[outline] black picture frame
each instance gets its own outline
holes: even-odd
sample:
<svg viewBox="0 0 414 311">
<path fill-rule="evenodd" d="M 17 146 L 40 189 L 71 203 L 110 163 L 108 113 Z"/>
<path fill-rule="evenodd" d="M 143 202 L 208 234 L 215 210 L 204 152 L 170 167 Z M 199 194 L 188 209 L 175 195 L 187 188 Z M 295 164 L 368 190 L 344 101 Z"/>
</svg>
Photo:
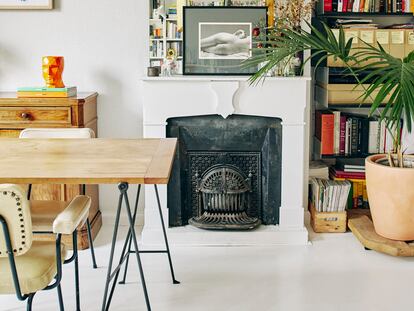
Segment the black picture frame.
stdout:
<svg viewBox="0 0 414 311">
<path fill-rule="evenodd" d="M 268 8 L 265 6 L 239 6 L 235 7 L 223 6 L 183 6 L 183 75 L 222 76 L 246 76 L 254 74 L 259 69 L 255 66 L 251 67 L 242 66 L 243 59 L 200 59 L 199 42 L 199 23 L 210 23 L 225 24 L 229 23 L 242 24 L 262 25 L 267 25 L 267 12 Z M 256 54 L 258 50 L 251 50 L 252 55 Z M 194 42 L 196 32 L 198 41 Z M 250 12 L 251 18 L 247 18 Z M 251 44 L 254 44 L 253 38 L 252 40 Z M 205 17 L 200 18 L 201 14 Z M 193 27 L 195 23 L 197 27 Z"/>
</svg>

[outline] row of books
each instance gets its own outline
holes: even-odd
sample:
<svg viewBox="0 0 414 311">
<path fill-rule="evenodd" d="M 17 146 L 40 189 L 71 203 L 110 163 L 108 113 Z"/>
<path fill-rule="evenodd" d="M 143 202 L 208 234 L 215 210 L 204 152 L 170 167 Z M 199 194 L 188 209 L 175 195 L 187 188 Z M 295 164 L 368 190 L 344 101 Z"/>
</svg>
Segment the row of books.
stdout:
<svg viewBox="0 0 414 311">
<path fill-rule="evenodd" d="M 317 178 L 311 178 L 310 181 L 310 199 L 317 212 L 333 212 L 344 211 L 346 208 L 350 190 L 351 188 L 351 183 L 346 180 L 337 181 Z"/>
<path fill-rule="evenodd" d="M 331 166 L 330 171 L 330 178 L 335 181 L 342 181 L 347 180 L 351 185 L 350 191 L 346 205 L 348 209 L 358 209 L 365 208 L 363 209 L 369 208 L 365 176 L 365 172 L 346 172 L 337 168 L 332 168 Z"/>
<path fill-rule="evenodd" d="M 166 25 L 166 37 L 169 39 L 180 39 L 181 37 L 181 32 L 178 31 L 178 28 L 176 23 L 171 22 L 167 22 Z"/>
<path fill-rule="evenodd" d="M 313 203 L 316 199 L 312 197 L 313 193 L 311 180 L 320 179 L 326 180 L 330 179 L 334 181 L 343 181 L 347 180 L 351 185 L 346 205 L 346 209 L 369 208 L 366 186 L 365 175 L 365 158 L 337 158 L 335 166 L 330 166 L 322 161 L 312 161 L 310 164 L 309 179 L 310 177 L 310 199 Z"/>
<path fill-rule="evenodd" d="M 389 151 L 393 148 L 393 134 L 385 127 L 385 121 L 380 121 L 374 118 L 368 118 L 364 116 L 340 113 L 340 111 L 319 110 L 315 112 L 315 148 L 321 156 L 331 155 L 362 156 L 373 153 L 385 153 Z"/>
<path fill-rule="evenodd" d="M 41 87 L 19 87 L 17 90 L 17 97 L 22 98 L 63 98 L 72 97 L 77 95 L 77 88 L 75 87 L 53 88 Z"/>
<path fill-rule="evenodd" d="M 150 25 L 150 34 L 151 38 L 158 39 L 162 38 L 163 36 L 162 28 L 154 25 Z"/>
<path fill-rule="evenodd" d="M 378 42 L 384 50 L 393 56 L 399 58 L 403 58 L 414 50 L 414 29 L 381 29 L 351 28 L 349 29 L 344 29 L 345 37 L 346 41 L 353 37 L 352 48 L 355 52 L 357 48 L 366 46 L 366 44 L 377 45 Z M 333 67 L 343 67 L 345 66 L 343 62 L 333 57 L 328 57 L 328 66 Z M 338 41 L 339 41 L 339 29 L 332 29 L 332 30 Z M 377 62 L 376 58 L 368 61 L 369 62 Z"/>
<path fill-rule="evenodd" d="M 162 41 L 151 41 L 150 50 L 150 57 L 157 58 L 163 58 L 164 56 L 164 42 Z"/>
<path fill-rule="evenodd" d="M 176 56 L 182 56 L 183 52 L 182 50 L 182 46 L 181 42 L 167 42 L 167 50 L 172 49 L 174 50 Z"/>
<path fill-rule="evenodd" d="M 413 12 L 413 5 L 412 0 L 324 0 L 324 12 L 343 12 L 366 13 L 404 13 Z"/>
</svg>

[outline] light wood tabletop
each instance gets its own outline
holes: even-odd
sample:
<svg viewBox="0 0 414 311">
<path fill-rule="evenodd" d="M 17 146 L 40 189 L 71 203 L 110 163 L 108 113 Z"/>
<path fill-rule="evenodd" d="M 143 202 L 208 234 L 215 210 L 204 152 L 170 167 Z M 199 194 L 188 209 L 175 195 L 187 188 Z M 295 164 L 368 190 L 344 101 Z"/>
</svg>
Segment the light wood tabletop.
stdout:
<svg viewBox="0 0 414 311">
<path fill-rule="evenodd" d="M 0 140 L 0 183 L 35 184 L 55 183 L 60 184 L 111 184 L 124 182 L 132 184 L 168 184 L 174 158 L 177 139 L 173 138 L 166 139 L 4 139 Z"/>
</svg>

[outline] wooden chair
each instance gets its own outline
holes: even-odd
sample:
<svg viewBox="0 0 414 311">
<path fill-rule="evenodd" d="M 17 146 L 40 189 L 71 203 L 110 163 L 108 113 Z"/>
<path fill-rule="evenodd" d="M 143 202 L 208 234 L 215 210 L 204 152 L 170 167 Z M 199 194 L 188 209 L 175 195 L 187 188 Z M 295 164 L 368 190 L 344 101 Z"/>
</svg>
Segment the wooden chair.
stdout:
<svg viewBox="0 0 414 311">
<path fill-rule="evenodd" d="M 41 138 L 51 138 L 74 139 L 90 139 L 95 137 L 95 133 L 90 128 L 27 128 L 20 133 L 20 138 L 30 139 Z M 66 207 L 66 202 L 44 201 L 33 201 L 32 204 L 33 227 L 35 232 L 48 232 L 57 213 Z M 93 268 L 97 268 L 90 222 L 88 218 L 86 222 L 89 245 L 91 253 Z M 85 185 L 82 185 L 82 195 L 85 195 Z M 30 200 L 31 186 L 30 184 L 28 194 Z"/>
<path fill-rule="evenodd" d="M 45 290 L 57 289 L 60 311 L 64 310 L 63 300 L 61 288 L 62 270 L 62 264 L 75 261 L 75 278 L 77 310 L 80 310 L 79 297 L 79 282 L 77 248 L 77 228 L 84 224 L 88 215 L 91 202 L 90 198 L 83 196 L 78 196 L 60 213 L 55 218 L 52 225 L 52 230 L 56 237 L 56 241 L 33 241 L 31 210 L 26 191 L 18 185 L 0 184 L 0 219 L 2 230 L 0 230 L 0 294 L 16 294 L 18 299 L 22 301 L 27 301 L 27 310 L 32 310 L 33 298 L 38 291 Z M 74 246 L 71 258 L 65 260 L 67 252 L 65 245 L 61 243 L 62 234 L 72 234 Z"/>
</svg>

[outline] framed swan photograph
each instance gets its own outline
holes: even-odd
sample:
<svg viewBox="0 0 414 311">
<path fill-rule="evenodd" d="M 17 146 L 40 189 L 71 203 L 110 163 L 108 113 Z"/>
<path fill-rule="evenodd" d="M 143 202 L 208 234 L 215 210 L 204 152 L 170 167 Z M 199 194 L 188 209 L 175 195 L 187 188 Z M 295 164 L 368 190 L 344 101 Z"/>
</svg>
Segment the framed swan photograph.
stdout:
<svg viewBox="0 0 414 311">
<path fill-rule="evenodd" d="M 25 10 L 44 10 L 53 9 L 53 0 L 0 0 L 0 9 L 5 10 L 16 10 L 20 9 Z"/>
<path fill-rule="evenodd" d="M 257 71 L 257 67 L 246 67 L 242 62 L 260 52 L 258 48 L 259 41 L 263 41 L 263 34 L 260 34 L 267 22 L 267 7 L 184 7 L 184 21 L 183 25 L 184 37 L 183 75 L 249 75 Z"/>
</svg>

